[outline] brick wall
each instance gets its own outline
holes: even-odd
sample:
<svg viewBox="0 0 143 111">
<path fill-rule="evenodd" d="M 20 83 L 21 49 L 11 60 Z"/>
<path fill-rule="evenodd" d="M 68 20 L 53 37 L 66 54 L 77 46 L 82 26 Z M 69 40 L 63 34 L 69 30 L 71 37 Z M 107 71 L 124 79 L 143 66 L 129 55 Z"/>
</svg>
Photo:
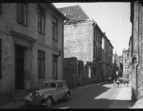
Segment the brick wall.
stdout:
<svg viewBox="0 0 143 111">
<path fill-rule="evenodd" d="M 93 31 L 91 23 L 87 23 L 89 22 L 80 24 L 69 25 L 65 25 L 64 28 L 64 57 L 66 58 L 73 57 L 77 57 L 78 60 L 81 60 L 85 62 L 87 61 L 91 61 L 92 60 L 93 52 L 92 54 L 93 48 L 93 37 L 92 39 L 93 34 L 92 31 Z"/>
</svg>

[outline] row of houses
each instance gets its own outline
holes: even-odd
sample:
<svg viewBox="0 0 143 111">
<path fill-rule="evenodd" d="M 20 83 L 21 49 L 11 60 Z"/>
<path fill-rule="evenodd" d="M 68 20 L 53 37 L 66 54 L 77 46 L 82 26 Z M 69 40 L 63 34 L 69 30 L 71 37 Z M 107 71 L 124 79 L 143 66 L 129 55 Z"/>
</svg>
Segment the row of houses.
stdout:
<svg viewBox="0 0 143 111">
<path fill-rule="evenodd" d="M 52 4 L 48 3 L 1 3 L 0 6 L 0 63 L 0 93 L 9 95 L 13 96 L 13 94 L 20 90 L 24 91 L 25 90 L 33 89 L 37 89 L 40 83 L 46 80 L 57 79 L 63 79 L 63 56 L 64 58 L 63 51 L 63 42 L 64 38 L 63 33 L 64 21 L 66 17 L 56 8 Z"/>
<path fill-rule="evenodd" d="M 68 85 L 72 87 L 75 87 L 79 85 L 84 85 L 92 83 L 95 83 L 107 80 L 108 75 L 109 76 L 113 77 L 113 66 L 112 62 L 113 52 L 113 47 L 110 41 L 105 34 L 100 28 L 98 24 L 85 13 L 79 5 L 75 5 L 77 6 L 64 7 L 59 9 L 66 17 L 67 18 L 65 22 L 64 29 L 64 73 L 65 77 L 63 78 L 68 81 Z"/>
<path fill-rule="evenodd" d="M 129 49 L 123 49 L 121 56 L 118 56 L 116 52 L 114 55 L 114 66 L 113 64 L 114 70 L 114 77 L 119 78 L 117 77 L 122 77 L 124 79 L 130 79 L 131 81 L 131 57 L 129 53 Z"/>
<path fill-rule="evenodd" d="M 8 95 L 13 95 L 14 92 L 27 90 L 32 89 L 37 89 L 42 82 L 46 80 L 59 79 L 65 79 L 70 87 L 75 87 L 79 85 L 85 85 L 89 83 L 94 83 L 106 80 L 108 76 L 112 76 L 113 69 L 112 64 L 113 47 L 110 41 L 107 37 L 102 31 L 96 22 L 88 17 L 84 11 L 78 6 L 67 7 L 58 9 L 51 3 L 1 3 L 0 6 L 0 70 L 0 93 L 8 93 Z"/>
</svg>

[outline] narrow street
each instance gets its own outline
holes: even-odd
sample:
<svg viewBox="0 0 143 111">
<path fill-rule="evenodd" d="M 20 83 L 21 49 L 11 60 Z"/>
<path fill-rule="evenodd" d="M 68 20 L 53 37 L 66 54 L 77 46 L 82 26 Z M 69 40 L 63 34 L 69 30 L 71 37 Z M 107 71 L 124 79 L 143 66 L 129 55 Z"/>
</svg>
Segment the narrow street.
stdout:
<svg viewBox="0 0 143 111">
<path fill-rule="evenodd" d="M 73 94 L 73 95 L 70 101 L 63 101 L 63 100 L 58 102 L 53 105 L 52 109 L 61 109 L 78 108 L 108 108 L 108 107 L 112 102 L 112 101 L 118 94 L 122 88 L 123 87 L 124 87 L 122 83 L 119 88 L 116 85 L 115 88 L 113 84 L 105 84 L 103 85 L 96 85 L 88 87 L 83 87 L 75 89 L 72 90 Z M 40 109 L 45 107 L 42 106 L 34 106 L 30 107 L 27 108 L 30 108 L 35 109 L 40 108 Z M 25 107 L 22 107 L 22 109 L 24 108 L 25 110 Z"/>
</svg>

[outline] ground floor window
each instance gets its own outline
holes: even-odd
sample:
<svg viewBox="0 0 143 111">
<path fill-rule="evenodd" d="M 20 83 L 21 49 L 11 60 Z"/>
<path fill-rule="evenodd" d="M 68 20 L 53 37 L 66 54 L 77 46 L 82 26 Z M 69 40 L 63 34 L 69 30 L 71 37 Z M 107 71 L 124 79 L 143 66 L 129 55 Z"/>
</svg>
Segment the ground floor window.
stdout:
<svg viewBox="0 0 143 111">
<path fill-rule="evenodd" d="M 57 68 L 57 56 L 53 54 L 52 57 L 52 63 L 53 71 L 52 78 L 54 79 L 58 79 Z"/>
<path fill-rule="evenodd" d="M 40 79 L 44 79 L 45 77 L 45 52 L 43 51 L 38 50 L 38 78 Z"/>
<path fill-rule="evenodd" d="M 96 76 L 96 68 L 94 66 L 92 70 L 94 76 Z"/>
</svg>

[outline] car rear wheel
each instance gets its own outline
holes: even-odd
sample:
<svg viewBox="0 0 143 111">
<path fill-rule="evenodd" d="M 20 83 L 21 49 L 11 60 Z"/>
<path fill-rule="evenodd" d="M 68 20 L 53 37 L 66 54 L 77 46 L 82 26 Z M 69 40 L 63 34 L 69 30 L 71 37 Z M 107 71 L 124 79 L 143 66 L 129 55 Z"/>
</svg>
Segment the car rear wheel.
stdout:
<svg viewBox="0 0 143 111">
<path fill-rule="evenodd" d="M 51 108 L 52 106 L 52 98 L 50 97 L 48 97 L 46 101 L 46 108 Z"/>
<path fill-rule="evenodd" d="M 65 99 L 66 101 L 70 100 L 70 93 L 68 91 L 65 96 Z"/>
</svg>

